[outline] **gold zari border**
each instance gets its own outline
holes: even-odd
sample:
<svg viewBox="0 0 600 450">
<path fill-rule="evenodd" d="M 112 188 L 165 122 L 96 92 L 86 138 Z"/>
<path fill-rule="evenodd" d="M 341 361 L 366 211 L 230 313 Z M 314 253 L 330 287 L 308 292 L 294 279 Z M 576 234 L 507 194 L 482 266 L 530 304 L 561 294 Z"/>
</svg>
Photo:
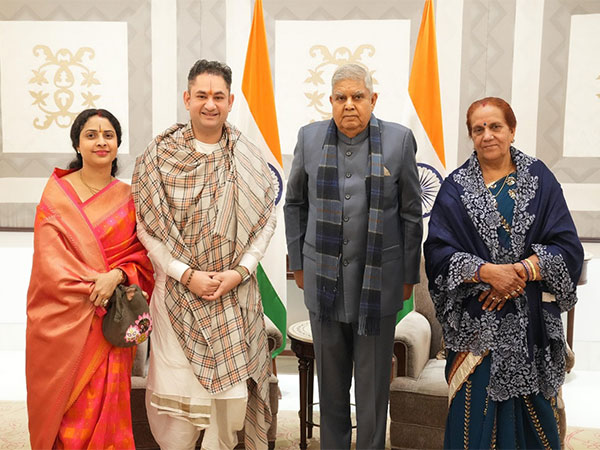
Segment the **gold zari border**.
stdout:
<svg viewBox="0 0 600 450">
<path fill-rule="evenodd" d="M 182 401 L 181 397 L 159 395 L 155 393 L 152 393 L 151 398 L 151 405 L 155 407 L 159 410 L 159 414 L 167 414 L 182 417 L 191 423 L 198 426 L 206 426 L 210 424 L 210 417 L 211 409 L 210 400 L 206 405 L 202 404 L 192 404 Z"/>
<path fill-rule="evenodd" d="M 456 394 L 467 380 L 469 376 L 473 373 L 477 366 L 481 363 L 483 359 L 489 352 L 488 350 L 487 352 L 480 356 L 476 356 L 470 352 L 467 353 L 463 360 L 457 368 L 453 370 L 453 375 L 449 382 L 448 399 L 448 404 L 450 405 Z"/>
</svg>

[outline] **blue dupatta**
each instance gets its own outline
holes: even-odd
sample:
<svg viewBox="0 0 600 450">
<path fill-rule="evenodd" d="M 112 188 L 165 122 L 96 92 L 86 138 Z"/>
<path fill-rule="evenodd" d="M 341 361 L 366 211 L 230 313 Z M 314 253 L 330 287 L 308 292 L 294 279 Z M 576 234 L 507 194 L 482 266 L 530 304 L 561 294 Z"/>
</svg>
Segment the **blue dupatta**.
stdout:
<svg viewBox="0 0 600 450">
<path fill-rule="evenodd" d="M 439 192 L 431 214 L 428 237 L 424 249 L 430 292 L 443 330 L 446 347 L 455 352 L 467 351 L 479 356 L 491 351 L 488 393 L 492 400 L 501 401 L 516 397 L 540 393 L 547 399 L 554 397 L 565 379 L 565 342 L 560 312 L 570 310 L 577 301 L 576 288 L 583 261 L 583 251 L 559 183 L 544 163 L 511 147 L 511 157 L 516 166 L 516 183 L 510 244 L 507 248 L 501 244 L 498 229 L 503 225 L 492 195 L 484 184 L 476 153 L 445 180 Z M 501 311 L 483 311 L 477 299 L 480 292 L 490 288 L 485 283 L 469 284 L 462 282 L 474 276 L 478 266 L 486 262 L 501 264 L 516 262 L 534 253 L 538 255 L 543 281 L 527 283 L 524 293 L 506 304 Z M 553 293 L 557 301 L 542 304 L 542 291 Z"/>
</svg>

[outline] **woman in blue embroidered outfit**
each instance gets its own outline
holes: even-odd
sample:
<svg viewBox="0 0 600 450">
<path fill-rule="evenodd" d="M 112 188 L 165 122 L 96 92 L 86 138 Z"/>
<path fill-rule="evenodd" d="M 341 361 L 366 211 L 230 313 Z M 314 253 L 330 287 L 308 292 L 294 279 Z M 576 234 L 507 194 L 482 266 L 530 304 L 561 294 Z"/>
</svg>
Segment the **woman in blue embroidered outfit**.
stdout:
<svg viewBox="0 0 600 450">
<path fill-rule="evenodd" d="M 445 448 L 560 448 L 556 404 L 557 392 L 564 380 L 566 350 L 560 313 L 569 310 L 576 302 L 576 287 L 583 261 L 583 251 L 559 183 L 544 163 L 523 153 L 511 146 L 516 128 L 516 119 L 509 105 L 500 98 L 486 98 L 473 103 L 467 113 L 467 125 L 475 150 L 469 159 L 445 180 L 436 199 L 429 225 L 429 233 L 424 249 L 429 287 L 443 331 L 448 354 L 446 374 L 449 385 L 449 412 L 446 427 Z"/>
</svg>

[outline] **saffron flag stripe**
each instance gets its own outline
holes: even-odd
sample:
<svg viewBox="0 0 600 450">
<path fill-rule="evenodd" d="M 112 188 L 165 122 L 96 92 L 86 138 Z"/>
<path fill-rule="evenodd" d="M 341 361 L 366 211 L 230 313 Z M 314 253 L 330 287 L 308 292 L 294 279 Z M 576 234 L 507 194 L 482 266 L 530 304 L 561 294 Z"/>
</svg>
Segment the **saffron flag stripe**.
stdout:
<svg viewBox="0 0 600 450">
<path fill-rule="evenodd" d="M 432 0 L 426 0 L 414 55 L 409 84 L 409 94 L 418 117 L 441 164 L 445 167 L 445 162 L 439 79 L 435 25 L 434 5 Z"/>
<path fill-rule="evenodd" d="M 270 151 L 282 167 L 280 144 L 275 107 L 275 102 L 266 35 L 262 7 L 262 0 L 256 0 L 252 26 L 250 34 L 242 86 L 242 90 L 254 119 L 261 132 Z"/>
<path fill-rule="evenodd" d="M 285 245 L 283 210 L 284 186 L 281 154 L 274 95 L 262 5 L 262 0 L 255 0 L 254 10 L 246 57 L 242 86 L 243 97 L 238 102 L 239 113 L 237 125 L 262 151 L 271 170 L 276 188 L 276 197 L 275 212 L 277 216 L 277 225 L 269 247 L 257 269 L 257 277 L 265 313 L 283 334 L 283 345 L 272 353 L 273 358 L 285 348 L 286 340 L 287 318 L 285 299 L 286 295 L 286 272 L 285 255 L 281 250 Z"/>
<path fill-rule="evenodd" d="M 403 115 L 403 124 L 412 129 L 418 146 L 417 159 L 421 183 L 424 217 L 427 217 L 445 174 L 445 157 L 443 135 L 441 103 L 437 54 L 434 7 L 433 0 L 426 0 L 424 8 L 413 59 L 408 89 L 410 101 L 406 102 Z M 413 296 L 404 303 L 404 308 L 398 313 L 397 320 L 399 321 L 413 309 Z"/>
</svg>

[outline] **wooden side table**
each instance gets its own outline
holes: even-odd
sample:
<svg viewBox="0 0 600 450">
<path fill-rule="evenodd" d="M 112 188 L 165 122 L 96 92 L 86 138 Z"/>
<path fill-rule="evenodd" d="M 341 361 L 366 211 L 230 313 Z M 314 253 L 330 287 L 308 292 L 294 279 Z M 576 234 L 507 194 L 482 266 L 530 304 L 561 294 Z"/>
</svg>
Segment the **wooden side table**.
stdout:
<svg viewBox="0 0 600 450">
<path fill-rule="evenodd" d="M 290 339 L 291 347 L 298 359 L 298 364 L 300 391 L 300 409 L 299 413 L 300 421 L 300 449 L 304 450 L 307 449 L 307 437 L 312 439 L 312 434 L 313 426 L 319 426 L 313 422 L 313 401 L 314 379 L 314 359 L 315 359 L 310 320 L 293 323 L 288 329 L 288 336 Z"/>
</svg>

